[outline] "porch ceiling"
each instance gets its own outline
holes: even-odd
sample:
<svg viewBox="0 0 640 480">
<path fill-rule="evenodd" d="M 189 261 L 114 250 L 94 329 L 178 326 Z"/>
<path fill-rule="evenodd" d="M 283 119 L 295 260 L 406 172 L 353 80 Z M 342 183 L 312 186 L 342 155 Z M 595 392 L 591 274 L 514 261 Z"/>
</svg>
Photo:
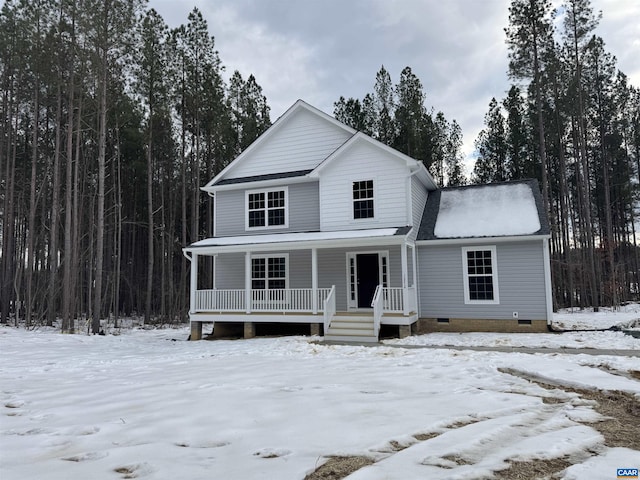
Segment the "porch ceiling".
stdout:
<svg viewBox="0 0 640 480">
<path fill-rule="evenodd" d="M 347 246 L 380 245 L 404 244 L 407 240 L 407 236 L 412 227 L 400 227 L 342 231 L 287 233 L 208 238 L 194 243 L 183 249 L 185 253 L 190 252 L 203 255 L 227 252 L 237 252 L 279 250 L 307 249 L 316 247 L 321 248 L 327 248 Z"/>
</svg>

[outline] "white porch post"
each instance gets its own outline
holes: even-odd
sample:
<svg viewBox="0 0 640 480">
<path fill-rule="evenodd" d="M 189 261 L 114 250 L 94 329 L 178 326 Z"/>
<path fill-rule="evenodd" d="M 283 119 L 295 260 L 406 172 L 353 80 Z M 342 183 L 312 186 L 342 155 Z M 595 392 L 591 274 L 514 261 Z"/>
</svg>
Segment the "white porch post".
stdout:
<svg viewBox="0 0 640 480">
<path fill-rule="evenodd" d="M 190 282 L 190 313 L 195 313 L 196 309 L 196 294 L 197 288 L 198 266 L 198 261 L 199 255 L 192 251 L 191 259 Z"/>
<path fill-rule="evenodd" d="M 412 257 L 413 277 L 413 282 L 412 287 L 416 287 L 416 293 L 417 291 L 417 261 L 416 248 L 414 244 L 411 248 L 412 248 Z"/>
<path fill-rule="evenodd" d="M 407 298 L 408 292 L 407 286 L 408 282 L 407 254 L 407 244 L 403 243 L 401 247 L 401 259 L 402 277 L 403 299 L 403 315 L 409 315 Z"/>
<path fill-rule="evenodd" d="M 413 278 L 413 282 L 411 286 L 413 289 L 413 297 L 412 304 L 417 314 L 419 311 L 418 281 L 417 276 L 418 272 L 417 271 L 417 253 L 415 243 L 412 247 L 412 256 Z"/>
<path fill-rule="evenodd" d="M 547 325 L 551 325 L 553 320 L 553 302 L 552 281 L 552 277 L 550 263 L 549 240 L 545 238 L 542 243 L 544 268 L 545 286 L 547 321 Z"/>
<path fill-rule="evenodd" d="M 312 313 L 315 315 L 318 311 L 318 297 L 317 293 L 318 287 L 318 276 L 317 253 L 317 249 L 313 247 L 311 251 L 312 283 Z"/>
<path fill-rule="evenodd" d="M 246 252 L 245 255 L 245 308 L 247 314 L 251 313 L 251 306 L 252 308 L 251 301 L 251 252 Z"/>
<path fill-rule="evenodd" d="M 216 266 L 217 258 L 217 254 L 212 256 L 212 285 L 211 287 L 214 291 L 216 288 Z"/>
</svg>

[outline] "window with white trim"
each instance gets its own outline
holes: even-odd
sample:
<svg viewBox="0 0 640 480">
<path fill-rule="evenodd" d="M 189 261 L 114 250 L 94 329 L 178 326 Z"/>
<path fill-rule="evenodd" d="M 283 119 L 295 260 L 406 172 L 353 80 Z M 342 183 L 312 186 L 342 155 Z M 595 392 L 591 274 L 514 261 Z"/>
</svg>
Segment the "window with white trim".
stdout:
<svg viewBox="0 0 640 480">
<path fill-rule="evenodd" d="M 496 258 L 496 246 L 480 246 L 478 247 L 463 247 L 462 250 L 464 277 L 464 292 L 466 304 L 499 304 L 498 282 Z"/>
<path fill-rule="evenodd" d="M 366 180 L 364 181 L 359 181 L 353 182 L 353 218 L 355 219 L 374 218 L 374 199 L 373 180 Z"/>
<path fill-rule="evenodd" d="M 288 191 L 286 187 L 280 187 L 278 188 L 248 191 L 246 193 L 246 229 L 263 228 L 286 228 L 288 225 Z"/>
<path fill-rule="evenodd" d="M 251 288 L 255 290 L 263 290 L 286 289 L 288 282 L 288 268 L 286 255 L 280 255 L 276 256 L 257 256 L 251 258 Z"/>
</svg>

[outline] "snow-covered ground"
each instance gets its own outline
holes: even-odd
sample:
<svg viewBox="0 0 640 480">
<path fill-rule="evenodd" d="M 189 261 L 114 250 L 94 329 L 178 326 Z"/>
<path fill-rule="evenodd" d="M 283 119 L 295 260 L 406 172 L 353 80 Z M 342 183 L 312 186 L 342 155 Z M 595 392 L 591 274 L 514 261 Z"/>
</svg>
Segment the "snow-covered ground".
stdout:
<svg viewBox="0 0 640 480">
<path fill-rule="evenodd" d="M 62 335 L 51 330 L 29 331 L 0 327 L 0 474 L 1 480 L 142 478 L 149 479 L 302 479 L 331 455 L 366 455 L 378 461 L 348 476 L 349 480 L 471 479 L 488 478 L 510 460 L 520 461 L 566 457 L 576 463 L 565 472 L 564 479 L 616 479 L 616 468 L 640 468 L 640 451 L 607 447 L 592 423 L 600 419 L 590 402 L 563 390 L 547 390 L 523 378 L 500 372 L 509 369 L 579 388 L 617 390 L 640 396 L 640 383 L 624 373 L 640 369 L 639 357 L 547 353 L 535 354 L 462 351 L 447 349 L 409 349 L 387 345 L 372 347 L 320 345 L 311 337 L 296 337 L 187 342 L 187 329 L 127 330 L 116 336 Z M 437 334 L 402 340 L 456 344 L 551 346 L 555 345 L 639 350 L 640 340 L 615 331 L 575 334 L 501 335 L 477 334 Z M 562 322 L 602 328 L 634 321 L 639 313 L 610 312 L 596 315 L 570 314 Z M 553 396 L 562 401 L 543 402 Z M 440 434 L 426 440 L 427 434 Z"/>
</svg>

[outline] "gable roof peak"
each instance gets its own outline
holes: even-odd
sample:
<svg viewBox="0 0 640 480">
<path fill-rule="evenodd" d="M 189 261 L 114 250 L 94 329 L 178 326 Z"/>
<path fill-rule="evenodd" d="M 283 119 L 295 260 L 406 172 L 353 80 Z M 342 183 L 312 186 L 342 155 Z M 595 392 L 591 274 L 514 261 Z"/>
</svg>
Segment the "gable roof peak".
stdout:
<svg viewBox="0 0 640 480">
<path fill-rule="evenodd" d="M 356 130 L 340 122 L 333 117 L 302 100 L 303 99 L 299 99 L 290 107 L 264 132 L 252 143 L 232 161 L 217 175 L 204 186 L 201 190 L 212 192 L 216 185 L 225 178 L 247 157 L 261 145 L 262 145 L 270 138 L 285 127 L 297 112 L 304 110 L 342 130 L 349 136 L 356 134 Z"/>
</svg>

